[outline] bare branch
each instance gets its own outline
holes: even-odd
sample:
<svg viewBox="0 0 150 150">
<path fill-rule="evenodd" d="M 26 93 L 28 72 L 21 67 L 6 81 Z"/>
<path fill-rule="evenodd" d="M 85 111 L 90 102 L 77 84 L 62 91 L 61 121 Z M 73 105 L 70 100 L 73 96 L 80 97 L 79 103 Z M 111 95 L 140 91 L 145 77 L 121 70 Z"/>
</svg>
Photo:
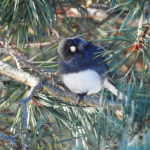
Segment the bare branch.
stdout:
<svg viewBox="0 0 150 150">
<path fill-rule="evenodd" d="M 76 95 L 76 94 L 69 92 L 64 91 L 59 88 L 51 83 L 49 81 L 49 83 L 47 82 L 43 83 L 39 78 L 29 74 L 30 73 L 25 72 L 21 70 L 15 69 L 17 68 L 12 67 L 9 65 L 0 61 L 0 73 L 5 75 L 19 82 L 29 86 L 32 87 L 34 87 L 40 84 L 44 92 L 45 92 L 55 97 L 59 98 L 59 100 L 68 101 L 74 104 L 78 104 L 78 99 Z M 85 103 L 86 101 L 86 105 L 91 106 L 95 106 L 96 108 L 100 101 L 100 99 L 99 97 L 85 96 L 84 101 Z M 106 101 L 107 104 L 113 107 L 116 106 L 120 105 L 121 104 L 117 102 L 115 105 L 115 103 L 110 101 Z"/>
<path fill-rule="evenodd" d="M 22 150 L 26 150 L 28 149 L 28 145 L 27 132 L 27 119 L 29 114 L 27 112 L 27 107 L 26 103 L 31 100 L 35 91 L 40 85 L 36 85 L 38 86 L 32 87 L 31 88 L 28 92 L 27 96 L 23 99 L 22 99 L 21 103 L 22 113 L 22 121 L 23 131 L 21 131 L 20 136 L 21 141 L 22 145 Z"/>
<path fill-rule="evenodd" d="M 1 60 L 0 63 L 0 73 L 5 75 L 9 77 L 14 79 L 15 80 L 31 87 L 33 87 L 37 85 L 40 81 L 40 79 L 31 75 L 30 74 L 25 72 L 21 70 L 15 69 L 17 68 L 14 68 L 7 64 L 2 62 Z"/>
<path fill-rule="evenodd" d="M 25 44 L 25 47 L 28 48 L 36 48 L 34 47 L 39 48 L 41 48 L 46 46 L 50 46 L 57 42 L 62 40 L 62 38 L 57 38 L 59 37 L 55 38 L 47 42 L 43 42 L 39 43 L 41 42 L 37 43 L 31 43 Z"/>
</svg>

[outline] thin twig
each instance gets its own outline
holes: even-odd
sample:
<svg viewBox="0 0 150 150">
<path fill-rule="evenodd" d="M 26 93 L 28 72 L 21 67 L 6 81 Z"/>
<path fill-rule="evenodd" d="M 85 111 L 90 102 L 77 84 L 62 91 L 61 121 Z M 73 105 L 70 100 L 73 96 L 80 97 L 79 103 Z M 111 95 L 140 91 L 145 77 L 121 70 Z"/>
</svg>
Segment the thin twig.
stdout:
<svg viewBox="0 0 150 150">
<path fill-rule="evenodd" d="M 1 133 L 0 134 L 0 140 L 1 138 L 4 139 L 10 143 L 10 144 L 15 145 L 16 145 L 15 138 L 16 137 L 7 136 Z"/>
<path fill-rule="evenodd" d="M 57 42 L 62 40 L 62 38 L 58 38 L 54 39 L 48 42 L 43 42 L 35 43 L 31 43 L 25 44 L 25 46 L 23 47 L 28 48 L 41 48 L 46 46 L 50 46 Z"/>
<path fill-rule="evenodd" d="M 28 149 L 28 145 L 27 132 L 27 127 L 28 129 L 27 124 L 27 120 L 28 116 L 27 109 L 27 102 L 31 100 L 36 89 L 40 87 L 40 83 L 36 83 L 39 84 L 33 87 L 32 86 L 30 90 L 29 90 L 28 94 L 25 98 L 21 100 L 22 115 L 22 125 L 23 129 L 20 134 L 20 137 L 22 145 L 22 150 L 26 150 Z"/>
<path fill-rule="evenodd" d="M 9 53 L 15 61 L 18 69 L 22 70 L 20 66 L 20 62 L 24 63 L 26 65 L 31 69 L 39 73 L 44 76 L 48 79 L 53 81 L 52 77 L 53 75 L 49 72 L 47 72 L 38 68 L 29 62 L 28 62 L 26 58 L 23 57 L 25 56 L 18 56 L 21 54 L 17 55 L 19 54 L 14 51 L 17 49 L 12 48 L 10 44 L 9 46 L 7 45 L 2 41 L 0 41 L 0 45 L 2 45 Z"/>
</svg>

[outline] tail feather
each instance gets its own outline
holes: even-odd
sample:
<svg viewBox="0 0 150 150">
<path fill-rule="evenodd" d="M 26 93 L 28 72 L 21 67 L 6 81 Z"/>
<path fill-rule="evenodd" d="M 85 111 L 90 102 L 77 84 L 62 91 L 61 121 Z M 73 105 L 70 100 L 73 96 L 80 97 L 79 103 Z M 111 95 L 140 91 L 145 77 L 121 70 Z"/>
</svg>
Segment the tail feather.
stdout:
<svg viewBox="0 0 150 150">
<path fill-rule="evenodd" d="M 107 80 L 109 79 L 106 79 L 104 83 L 104 87 L 106 88 L 112 93 L 120 99 L 123 100 L 127 100 L 127 96 L 117 89 L 112 83 Z"/>
</svg>

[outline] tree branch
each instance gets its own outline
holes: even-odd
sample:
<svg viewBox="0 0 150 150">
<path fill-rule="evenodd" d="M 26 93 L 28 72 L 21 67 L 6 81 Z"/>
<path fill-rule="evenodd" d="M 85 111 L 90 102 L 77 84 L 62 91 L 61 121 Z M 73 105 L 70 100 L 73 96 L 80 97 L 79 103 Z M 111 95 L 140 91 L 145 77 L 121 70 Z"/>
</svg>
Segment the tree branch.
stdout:
<svg viewBox="0 0 150 150">
<path fill-rule="evenodd" d="M 29 86 L 32 87 L 36 86 L 40 81 L 40 79 L 31 75 L 30 74 L 25 72 L 21 70 L 19 70 L 15 68 L 14 68 L 7 64 L 2 62 L 1 60 L 0 63 L 0 73 L 5 75 L 19 82 Z"/>
<path fill-rule="evenodd" d="M 78 104 L 78 99 L 76 94 L 69 92 L 64 91 L 59 88 L 51 83 L 46 81 L 46 82 L 41 81 L 39 78 L 29 74 L 30 73 L 25 72 L 21 70 L 19 70 L 7 64 L 0 61 L 0 73 L 5 75 L 17 81 L 26 85 L 30 86 L 31 88 L 36 86 L 40 84 L 42 84 L 41 85 L 43 92 L 45 92 L 64 101 L 68 101 L 74 104 Z M 98 107 L 96 106 L 100 103 L 100 99 L 99 97 L 85 96 L 84 101 L 85 103 L 86 101 L 86 105 L 91 106 Z M 121 104 L 117 102 L 116 103 L 111 101 L 106 100 L 106 103 L 111 106 L 114 107 L 114 106 L 118 106 Z"/>
</svg>

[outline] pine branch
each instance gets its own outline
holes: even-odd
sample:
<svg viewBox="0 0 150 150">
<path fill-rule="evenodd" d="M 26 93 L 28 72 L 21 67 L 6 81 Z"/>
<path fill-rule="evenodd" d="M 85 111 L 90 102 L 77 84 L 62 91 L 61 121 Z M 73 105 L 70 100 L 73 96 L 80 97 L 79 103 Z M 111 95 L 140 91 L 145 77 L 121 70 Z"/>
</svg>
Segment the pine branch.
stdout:
<svg viewBox="0 0 150 150">
<path fill-rule="evenodd" d="M 56 97 L 61 100 L 64 101 L 68 101 L 74 104 L 78 104 L 77 98 L 76 94 L 69 92 L 64 91 L 60 89 L 57 85 L 53 85 L 52 83 L 45 81 L 44 82 L 39 79 L 38 77 L 31 75 L 28 73 L 21 70 L 19 70 L 7 64 L 0 61 L 0 73 L 9 77 L 19 82 L 31 87 L 31 88 L 36 86 L 37 85 L 41 85 L 42 90 L 47 93 L 51 95 L 52 96 Z M 99 103 L 100 99 L 99 97 L 85 96 L 84 100 L 86 103 L 87 104 L 86 105 L 96 107 Z M 117 100 L 117 102 L 106 101 L 106 103 L 112 107 L 114 107 L 120 105 L 120 104 Z M 84 103 L 80 105 L 85 105 Z"/>
</svg>

